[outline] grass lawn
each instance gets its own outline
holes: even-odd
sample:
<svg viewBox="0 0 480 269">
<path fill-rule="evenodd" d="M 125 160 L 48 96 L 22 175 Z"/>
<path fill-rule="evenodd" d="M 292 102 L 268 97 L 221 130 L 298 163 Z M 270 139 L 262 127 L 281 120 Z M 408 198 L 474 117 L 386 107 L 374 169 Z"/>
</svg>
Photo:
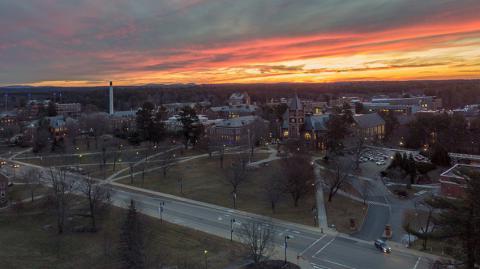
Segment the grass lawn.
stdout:
<svg viewBox="0 0 480 269">
<path fill-rule="evenodd" d="M 361 228 L 367 211 L 368 205 L 365 205 L 362 203 L 340 195 L 335 195 L 332 200 L 332 202 L 327 202 L 328 192 L 324 192 L 325 201 L 325 205 L 327 213 L 327 219 L 329 226 L 335 225 L 336 230 L 343 233 L 351 233 L 356 231 L 350 229 L 350 219 L 354 218 L 356 223 L 357 229 Z"/>
<path fill-rule="evenodd" d="M 12 201 L 17 201 L 31 198 L 31 192 L 29 186 L 24 184 L 15 184 L 12 186 L 8 187 L 8 199 Z M 48 188 L 44 186 L 39 186 L 38 188 L 34 190 L 34 196 L 38 196 L 43 195 L 47 193 Z"/>
<path fill-rule="evenodd" d="M 112 207 L 109 213 L 100 221 L 101 227 L 97 233 L 75 233 L 68 230 L 62 235 L 56 234 L 55 219 L 50 210 L 45 210 L 39 201 L 33 204 L 28 203 L 22 211 L 18 213 L 12 210 L 1 211 L 0 216 L 0 258 L 0 268 L 119 268 L 119 262 L 117 251 L 120 226 L 127 211 Z M 223 268 L 235 260 L 239 259 L 242 252 L 239 244 L 200 232 L 167 223 L 162 223 L 158 220 L 141 215 L 146 229 L 146 249 L 148 268 L 159 268 L 160 263 L 169 266 L 178 266 L 178 268 L 204 268 L 204 249 L 208 250 L 208 260 L 209 268 Z M 71 222 L 79 223 L 87 220 L 74 218 Z M 45 225 L 52 225 L 47 229 Z"/>
<path fill-rule="evenodd" d="M 168 171 L 166 177 L 163 176 L 161 169 L 146 173 L 143 185 L 141 175 L 135 176 L 133 185 L 153 190 L 180 196 L 195 200 L 232 208 L 233 207 L 232 190 L 231 184 L 227 183 L 226 178 L 231 175 L 228 168 L 236 156 L 226 153 L 224 161 L 224 169 L 220 168 L 220 161 L 215 157 L 210 158 L 204 157 L 186 162 L 173 167 Z M 237 209 L 281 219 L 314 226 L 312 208 L 315 203 L 314 196 L 311 194 L 300 201 L 299 206 L 295 208 L 292 200 L 290 196 L 284 195 L 277 205 L 275 214 L 272 212 L 264 191 L 264 187 L 270 178 L 276 176 L 281 176 L 281 172 L 280 161 L 276 161 L 270 162 L 268 166 L 262 166 L 249 171 L 247 180 L 239 186 L 237 197 Z M 130 178 L 126 177 L 118 182 L 130 185 Z M 180 190 L 180 183 L 179 179 L 182 179 L 183 184 L 183 195 Z M 268 154 L 260 153 L 264 159 Z"/>
</svg>

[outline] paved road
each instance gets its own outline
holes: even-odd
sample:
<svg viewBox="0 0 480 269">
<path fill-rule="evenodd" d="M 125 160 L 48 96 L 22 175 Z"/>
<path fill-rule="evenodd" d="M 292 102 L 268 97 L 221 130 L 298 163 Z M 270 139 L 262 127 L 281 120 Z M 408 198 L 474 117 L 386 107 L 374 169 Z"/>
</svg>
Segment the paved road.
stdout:
<svg viewBox="0 0 480 269">
<path fill-rule="evenodd" d="M 178 224 L 228 238 L 230 237 L 230 219 L 235 218 L 234 230 L 238 230 L 239 224 L 250 221 L 260 221 L 270 226 L 274 229 L 276 236 L 275 240 L 277 244 L 282 245 L 286 235 L 291 237 L 288 243 L 289 250 L 293 251 L 309 262 L 315 268 L 335 269 L 339 268 L 363 268 L 367 269 L 384 268 L 401 269 L 416 268 L 429 268 L 430 260 L 422 257 L 418 263 L 419 256 L 395 249 L 391 255 L 384 254 L 375 249 L 371 243 L 335 234 L 330 231 L 324 234 L 314 228 L 272 219 L 226 208 L 211 206 L 183 199 L 173 198 L 169 195 L 162 195 L 151 193 L 146 194 L 124 189 L 119 184 L 115 184 L 113 199 L 115 204 L 122 207 L 126 207 L 131 199 L 135 200 L 139 209 L 144 213 L 156 217 L 160 217 L 159 207 L 160 201 L 164 202 L 162 217 L 170 222 Z"/>
<path fill-rule="evenodd" d="M 112 203 L 120 207 L 127 207 L 131 199 L 135 200 L 138 209 L 145 214 L 158 218 L 162 218 L 170 222 L 226 238 L 230 238 L 230 221 L 233 217 L 236 221 L 233 230 L 238 231 L 240 224 L 250 221 L 258 221 L 272 228 L 275 233 L 275 242 L 278 246 L 282 246 L 286 235 L 291 237 L 288 243 L 289 252 L 297 253 L 301 259 L 311 264 L 312 268 L 335 269 L 350 269 L 354 268 L 377 269 L 383 268 L 402 269 L 424 269 L 429 268 L 430 259 L 420 258 L 417 253 L 394 246 L 393 254 L 387 255 L 383 254 L 375 249 L 370 241 L 364 241 L 337 234 L 329 230 L 324 235 L 316 228 L 273 219 L 240 211 L 194 201 L 175 196 L 148 191 L 116 183 L 111 183 L 112 189 Z M 77 180 L 82 176 L 78 175 L 68 174 L 69 179 Z M 162 214 L 160 212 L 160 202 L 164 202 Z M 18 170 L 23 170 L 27 167 L 23 165 Z M 239 239 L 234 235 L 235 240 Z M 47 169 L 42 169 L 47 173 Z"/>
</svg>

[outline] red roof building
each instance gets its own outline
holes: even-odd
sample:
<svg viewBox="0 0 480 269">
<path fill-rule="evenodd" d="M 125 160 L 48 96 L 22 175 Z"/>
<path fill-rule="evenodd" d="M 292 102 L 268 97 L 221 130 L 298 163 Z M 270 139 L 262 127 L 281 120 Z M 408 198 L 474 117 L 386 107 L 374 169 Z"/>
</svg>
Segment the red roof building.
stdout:
<svg viewBox="0 0 480 269">
<path fill-rule="evenodd" d="M 480 173 L 480 165 L 457 164 L 447 170 L 440 175 L 440 181 L 441 187 L 440 191 L 441 195 L 452 198 L 460 198 L 464 196 L 467 183 L 469 179 L 469 175 L 476 173 Z"/>
</svg>

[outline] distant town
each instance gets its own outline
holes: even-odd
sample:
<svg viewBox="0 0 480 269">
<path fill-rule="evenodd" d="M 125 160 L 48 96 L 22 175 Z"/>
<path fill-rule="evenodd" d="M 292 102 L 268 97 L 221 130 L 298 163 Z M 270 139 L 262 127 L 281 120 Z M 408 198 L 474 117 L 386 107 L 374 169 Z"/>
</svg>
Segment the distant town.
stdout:
<svg viewBox="0 0 480 269">
<path fill-rule="evenodd" d="M 15 244 L 29 252 L 40 251 L 42 257 L 59 256 L 55 259 L 69 268 L 66 256 L 83 268 L 91 261 L 107 268 L 118 268 L 121 264 L 140 263 L 147 268 L 248 268 L 248 264 L 270 264 L 268 268 L 445 268 L 456 265 L 465 242 L 456 238 L 477 230 L 460 231 L 462 235 L 450 234 L 450 215 L 470 199 L 480 172 L 480 102 L 478 91 L 466 100 L 454 101 L 446 89 L 433 95 L 415 90 L 357 92 L 304 89 L 300 86 L 272 94 L 255 88 L 235 90 L 231 84 L 226 91 L 188 88 L 189 93 L 175 94 L 179 89 L 149 89 L 146 93 L 115 86 L 115 81 L 90 91 L 60 89 L 4 89 L 0 117 L 0 197 L 1 213 L 2 240 L 15 240 L 16 227 L 25 227 L 22 233 L 37 240 L 19 239 Z M 12 260 L 12 267 L 48 267 L 45 258 L 35 262 L 28 260 Z M 469 217 L 458 216 L 455 221 L 469 223 Z M 93 253 L 84 248 L 91 244 Z M 348 260 L 344 258 L 345 253 L 352 253 Z M 176 98 L 179 102 L 164 102 Z M 47 248 L 38 250 L 43 243 Z"/>
</svg>

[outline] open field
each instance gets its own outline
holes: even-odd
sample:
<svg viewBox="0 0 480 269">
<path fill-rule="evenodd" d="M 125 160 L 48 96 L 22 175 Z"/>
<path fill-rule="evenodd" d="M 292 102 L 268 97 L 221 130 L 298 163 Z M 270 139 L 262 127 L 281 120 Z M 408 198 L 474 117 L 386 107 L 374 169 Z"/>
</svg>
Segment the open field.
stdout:
<svg viewBox="0 0 480 269">
<path fill-rule="evenodd" d="M 211 158 L 205 157 L 182 163 L 169 169 L 166 177 L 162 176 L 162 169 L 146 173 L 143 182 L 141 174 L 134 177 L 133 185 L 139 187 L 185 197 L 191 199 L 233 208 L 232 186 L 227 183 L 226 178 L 232 176 L 229 168 L 236 155 L 226 154 L 224 162 L 224 168 L 220 168 L 220 161 L 214 157 Z M 298 207 L 293 207 L 293 202 L 290 196 L 284 195 L 277 204 L 276 212 L 273 213 L 265 193 L 264 188 L 271 177 L 277 177 L 282 176 L 281 172 L 280 161 L 276 160 L 258 168 L 249 169 L 247 180 L 239 186 L 237 197 L 237 209 L 281 219 L 309 225 L 314 225 L 312 209 L 315 204 L 315 200 L 312 192 L 301 200 Z M 129 176 L 119 181 L 120 183 L 131 184 Z"/>
<path fill-rule="evenodd" d="M 127 211 L 112 207 L 110 212 L 101 221 L 101 229 L 96 233 L 75 233 L 68 230 L 62 236 L 56 233 L 54 216 L 49 211 L 43 208 L 42 203 L 26 204 L 22 212 L 6 211 L 1 211 L 0 216 L 0 258 L 0 268 L 119 268 L 119 262 L 117 251 L 120 226 Z M 217 237 L 171 224 L 162 223 L 158 220 L 141 215 L 146 229 L 146 249 L 148 268 L 159 268 L 160 263 L 166 266 L 178 266 L 178 268 L 204 268 L 204 249 L 208 250 L 208 260 L 209 268 L 223 268 L 240 257 L 241 251 L 240 245 Z M 79 217 L 72 220 L 70 224 L 75 225 L 87 221 Z"/>
<path fill-rule="evenodd" d="M 31 197 L 31 191 L 29 186 L 25 184 L 15 184 L 12 186 L 8 187 L 8 199 L 12 201 L 19 201 L 32 198 Z M 38 186 L 34 191 L 34 196 L 39 196 L 47 194 L 48 188 L 44 186 Z"/>
</svg>

